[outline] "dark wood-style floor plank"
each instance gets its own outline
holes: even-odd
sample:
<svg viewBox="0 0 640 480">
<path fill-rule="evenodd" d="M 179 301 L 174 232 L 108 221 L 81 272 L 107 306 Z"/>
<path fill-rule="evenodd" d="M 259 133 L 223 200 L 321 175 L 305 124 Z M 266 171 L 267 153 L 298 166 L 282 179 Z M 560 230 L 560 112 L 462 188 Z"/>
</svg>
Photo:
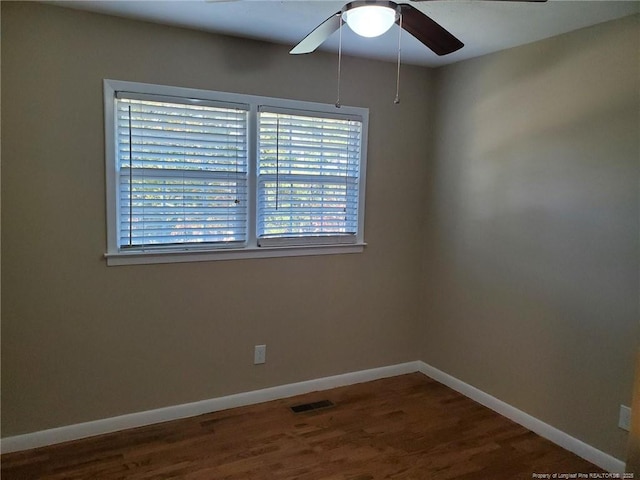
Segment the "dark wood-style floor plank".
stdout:
<svg viewBox="0 0 640 480">
<path fill-rule="evenodd" d="M 142 480 L 153 479 L 217 480 L 372 480 L 385 479 L 422 480 L 531 479 L 533 473 L 603 472 L 595 466 L 433 380 L 416 373 L 224 411 L 27 451 L 1 455 L 2 480 L 45 479 L 49 480 L 112 479 Z M 332 400 L 334 407 L 298 414 L 290 412 L 289 406 L 325 399 Z"/>
</svg>

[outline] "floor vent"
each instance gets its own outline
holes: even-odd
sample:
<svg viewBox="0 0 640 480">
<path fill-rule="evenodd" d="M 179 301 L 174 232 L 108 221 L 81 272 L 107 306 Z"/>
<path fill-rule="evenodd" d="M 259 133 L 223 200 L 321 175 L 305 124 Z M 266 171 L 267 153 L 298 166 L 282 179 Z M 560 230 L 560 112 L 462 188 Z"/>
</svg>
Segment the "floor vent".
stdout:
<svg viewBox="0 0 640 480">
<path fill-rule="evenodd" d="M 304 404 L 296 405 L 289 408 L 295 413 L 301 413 L 321 409 L 329 408 L 335 406 L 331 401 L 327 400 L 321 400 L 321 401 Z"/>
</svg>

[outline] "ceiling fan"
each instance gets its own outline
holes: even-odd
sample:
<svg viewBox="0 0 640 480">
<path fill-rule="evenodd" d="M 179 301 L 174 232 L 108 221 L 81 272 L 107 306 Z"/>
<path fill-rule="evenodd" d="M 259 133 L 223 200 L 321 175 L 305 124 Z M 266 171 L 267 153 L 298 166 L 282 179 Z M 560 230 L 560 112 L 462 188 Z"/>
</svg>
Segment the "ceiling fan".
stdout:
<svg viewBox="0 0 640 480">
<path fill-rule="evenodd" d="M 291 50 L 289 54 L 304 54 L 313 52 L 326 40 L 345 23 L 357 34 L 366 37 L 376 37 L 388 31 L 394 23 L 409 33 L 439 56 L 447 55 L 458 50 L 464 46 L 461 41 L 439 24 L 418 9 L 407 3 L 397 3 L 385 0 L 357 0 L 346 3 L 342 9 L 332 15 L 313 30 Z M 533 2 L 544 2 L 548 0 L 496 0 L 500 1 Z M 429 1 L 427 0 L 412 0 L 416 1 Z"/>
</svg>

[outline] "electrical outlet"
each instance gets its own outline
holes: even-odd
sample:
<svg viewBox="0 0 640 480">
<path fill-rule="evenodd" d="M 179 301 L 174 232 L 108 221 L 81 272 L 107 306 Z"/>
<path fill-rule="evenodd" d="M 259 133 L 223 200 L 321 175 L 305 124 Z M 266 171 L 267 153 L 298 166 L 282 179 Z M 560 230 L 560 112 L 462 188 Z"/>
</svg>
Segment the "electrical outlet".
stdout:
<svg viewBox="0 0 640 480">
<path fill-rule="evenodd" d="M 254 348 L 254 364 L 264 364 L 266 361 L 266 345 L 256 345 Z"/>
<path fill-rule="evenodd" d="M 631 422 L 631 410 L 628 406 L 620 405 L 619 420 L 619 425 L 618 423 L 619 428 L 623 429 L 630 432 Z"/>
</svg>

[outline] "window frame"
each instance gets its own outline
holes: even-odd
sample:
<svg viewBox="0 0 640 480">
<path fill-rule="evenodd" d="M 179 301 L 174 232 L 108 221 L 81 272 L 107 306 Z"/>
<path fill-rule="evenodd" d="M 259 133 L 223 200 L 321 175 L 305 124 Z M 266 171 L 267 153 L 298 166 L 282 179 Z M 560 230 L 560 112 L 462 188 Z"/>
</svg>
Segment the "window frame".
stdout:
<svg viewBox="0 0 640 480">
<path fill-rule="evenodd" d="M 364 238 L 365 197 L 369 109 L 361 107 L 343 106 L 278 98 L 125 81 L 104 79 L 103 84 L 105 128 L 106 207 L 107 251 L 104 255 L 109 266 L 120 265 L 165 263 L 298 256 L 332 254 L 361 253 L 366 245 Z M 179 97 L 183 101 L 190 98 L 195 105 L 199 101 L 248 106 L 247 147 L 248 178 L 247 189 L 247 242 L 242 246 L 184 244 L 184 246 L 154 247 L 147 250 L 124 251 L 118 247 L 118 197 L 116 145 L 115 105 L 117 92 L 122 92 L 160 97 Z M 358 183 L 358 219 L 355 243 L 342 244 L 332 241 L 332 236 L 327 237 L 327 243 L 298 245 L 286 245 L 285 241 L 278 245 L 260 246 L 257 237 L 257 173 L 259 125 L 258 114 L 261 108 L 275 109 L 295 115 L 315 115 L 321 117 L 344 119 L 356 119 L 362 122 L 360 168 Z"/>
</svg>

